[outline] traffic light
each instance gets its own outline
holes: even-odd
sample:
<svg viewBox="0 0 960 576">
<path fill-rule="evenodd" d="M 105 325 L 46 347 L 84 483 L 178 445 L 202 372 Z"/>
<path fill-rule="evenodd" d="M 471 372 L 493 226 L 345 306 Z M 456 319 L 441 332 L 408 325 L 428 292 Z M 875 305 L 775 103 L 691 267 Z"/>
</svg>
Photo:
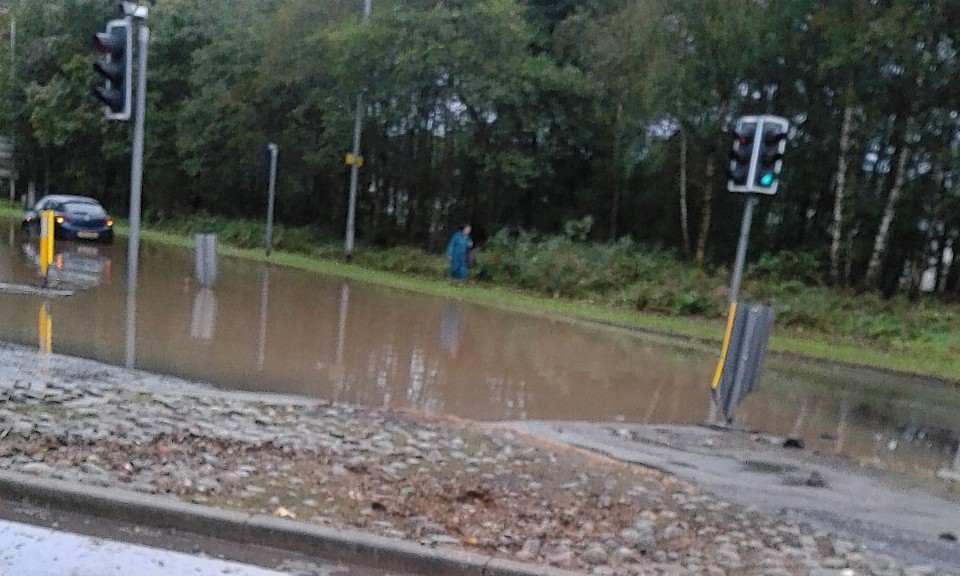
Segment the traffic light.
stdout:
<svg viewBox="0 0 960 576">
<path fill-rule="evenodd" d="M 786 119 L 772 116 L 767 116 L 762 119 L 754 180 L 756 191 L 765 194 L 775 194 L 778 186 L 779 176 L 782 166 L 782 160 L 786 145 L 786 141 L 789 124 Z"/>
<path fill-rule="evenodd" d="M 741 117 L 737 122 L 736 127 L 731 134 L 733 138 L 730 147 L 727 189 L 732 192 L 757 193 L 772 195 L 777 191 L 789 124 L 785 118 L 769 115 Z"/>
<path fill-rule="evenodd" d="M 104 84 L 95 88 L 95 94 L 105 105 L 105 115 L 108 119 L 129 120 L 131 116 L 132 100 L 132 40 L 131 23 L 129 19 L 114 19 L 107 23 L 106 31 L 96 33 L 93 39 L 93 45 L 102 56 L 94 63 L 93 68 L 103 80 Z"/>
<path fill-rule="evenodd" d="M 754 155 L 754 147 L 757 124 L 757 119 L 746 117 L 739 120 L 736 127 L 731 133 L 732 139 L 729 152 L 728 183 L 728 190 L 732 192 L 750 192 L 749 179 L 751 170 L 751 162 Z"/>
</svg>

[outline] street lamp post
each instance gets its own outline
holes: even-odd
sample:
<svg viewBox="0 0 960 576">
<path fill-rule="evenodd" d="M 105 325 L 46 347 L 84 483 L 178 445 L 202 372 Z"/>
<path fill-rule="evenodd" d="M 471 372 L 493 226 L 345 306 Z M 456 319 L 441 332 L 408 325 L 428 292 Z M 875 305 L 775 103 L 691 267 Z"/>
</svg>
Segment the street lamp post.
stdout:
<svg viewBox="0 0 960 576">
<path fill-rule="evenodd" d="M 16 17 L 9 8 L 1 8 L 0 13 L 10 15 L 10 60 L 9 83 L 9 94 L 12 99 L 14 90 L 16 73 Z M 11 155 L 8 175 L 10 188 L 9 195 L 9 200 L 14 201 L 16 197 L 15 155 L 15 149 L 14 132 L 12 129 L 9 135 L 11 147 L 10 153 Z"/>
<path fill-rule="evenodd" d="M 344 256 L 346 261 L 350 261 L 354 245 L 355 227 L 355 214 L 360 158 L 360 140 L 362 124 L 363 94 L 362 90 L 357 93 L 352 152 L 352 159 L 345 241 Z M 364 0 L 363 22 L 367 23 L 372 9 L 372 0 Z"/>
</svg>

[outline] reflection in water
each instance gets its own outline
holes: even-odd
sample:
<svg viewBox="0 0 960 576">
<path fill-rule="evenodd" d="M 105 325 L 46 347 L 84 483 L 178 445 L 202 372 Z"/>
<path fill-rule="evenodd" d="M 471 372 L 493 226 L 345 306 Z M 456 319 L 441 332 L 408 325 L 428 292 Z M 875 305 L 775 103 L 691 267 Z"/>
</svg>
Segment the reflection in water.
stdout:
<svg viewBox="0 0 960 576">
<path fill-rule="evenodd" d="M 138 245 L 132 238 L 130 244 L 133 248 L 128 250 L 126 277 L 125 336 L 124 359 L 124 367 L 131 369 L 136 367 L 136 315 L 137 311 L 136 292 L 138 283 L 139 255 Z"/>
<path fill-rule="evenodd" d="M 260 315 L 259 316 L 259 327 L 257 341 L 257 358 L 256 362 L 258 371 L 263 371 L 266 354 L 266 339 L 268 312 L 269 288 L 269 269 L 268 265 L 264 264 L 261 269 Z"/>
<path fill-rule="evenodd" d="M 191 338 L 209 341 L 213 339 L 216 313 L 216 299 L 212 291 L 207 288 L 201 288 L 194 297 L 192 317 L 190 332 Z"/>
<path fill-rule="evenodd" d="M 455 358 L 459 344 L 461 327 L 461 318 L 463 311 L 463 304 L 460 300 L 444 301 L 442 308 L 439 331 L 440 347 L 447 352 L 451 358 Z"/>
<path fill-rule="evenodd" d="M 53 259 L 48 268 L 44 285 L 48 288 L 79 291 L 92 289 L 101 284 L 110 282 L 111 264 L 110 248 L 70 241 L 62 241 L 55 244 Z M 38 270 L 40 269 L 40 256 L 37 243 L 31 241 L 21 244 L 21 250 L 26 260 Z"/>
<path fill-rule="evenodd" d="M 715 362 L 715 345 L 702 350 L 628 332 L 509 313 L 489 308 L 227 258 L 220 262 L 215 299 L 193 288 L 193 263 L 190 251 L 144 244 L 135 289 L 124 291 L 123 283 L 102 283 L 75 296 L 51 301 L 48 310 L 57 320 L 57 351 L 245 390 L 298 393 L 369 406 L 420 410 L 482 420 L 533 418 L 661 423 L 702 423 L 713 409 L 707 385 Z M 956 389 L 921 379 L 864 370 L 841 368 L 775 357 L 766 360 L 759 388 L 738 409 L 738 425 L 777 434 L 800 436 L 811 449 L 848 455 L 862 462 L 894 468 L 933 470 L 955 467 L 960 395 Z M 37 305 L 24 306 L 25 297 L 0 294 L 0 339 L 33 346 L 37 339 Z M 0 280 L 36 278 L 35 268 L 17 252 L 19 247 L 0 246 Z M 123 246 L 114 246 L 114 265 L 124 267 Z M 204 346 L 183 345 L 194 338 Z"/>
<path fill-rule="evenodd" d="M 47 301 L 43 301 L 39 309 L 38 320 L 38 346 L 39 352 L 43 355 L 48 355 L 52 353 L 52 319 L 49 313 L 49 306 Z"/>
<path fill-rule="evenodd" d="M 336 342 L 335 361 L 331 375 L 334 382 L 334 397 L 340 399 L 347 385 L 347 380 L 344 368 L 344 353 L 346 342 L 346 336 L 347 318 L 349 310 L 350 291 L 350 287 L 348 283 L 344 282 L 340 285 L 339 294 L 339 304 L 337 318 L 337 335 Z"/>
</svg>

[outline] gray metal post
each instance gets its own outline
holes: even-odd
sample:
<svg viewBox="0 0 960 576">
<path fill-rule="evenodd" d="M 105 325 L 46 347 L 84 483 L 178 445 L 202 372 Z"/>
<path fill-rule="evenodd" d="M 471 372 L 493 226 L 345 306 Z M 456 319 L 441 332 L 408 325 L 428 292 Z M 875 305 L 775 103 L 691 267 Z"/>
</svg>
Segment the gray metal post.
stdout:
<svg viewBox="0 0 960 576">
<path fill-rule="evenodd" d="M 758 197 L 754 194 L 750 194 L 747 199 L 743 214 L 736 256 L 732 275 L 730 291 L 728 298 L 729 303 L 737 301 L 739 291 L 746 257 L 749 235 L 753 217 L 754 209 L 758 202 Z"/>
<path fill-rule="evenodd" d="M 278 145 L 269 142 L 268 146 L 271 161 L 270 168 L 268 194 L 268 204 L 266 228 L 265 241 L 265 252 L 268 257 L 272 250 L 275 195 L 275 185 L 278 157 Z"/>
<path fill-rule="evenodd" d="M 362 123 L 363 96 L 362 91 L 357 93 L 352 152 L 352 159 L 348 207 L 345 241 L 344 256 L 347 261 L 351 260 L 354 243 L 355 229 L 355 210 L 359 172 L 360 142 Z M 372 0 L 364 0 L 363 22 L 368 21 L 372 9 Z"/>
<path fill-rule="evenodd" d="M 147 51 L 149 39 L 149 28 L 140 25 L 138 35 L 138 71 L 133 149 L 132 153 L 128 251 L 128 273 L 127 291 L 133 294 L 136 290 L 139 247 L 139 237 L 141 206 L 144 138 L 147 68 Z"/>
<path fill-rule="evenodd" d="M 16 76 L 16 19 L 11 16 L 10 27 L 10 81 L 9 94 L 12 99 L 15 88 Z M 13 147 L 13 158 L 11 162 L 9 180 L 10 191 L 9 192 L 9 198 L 11 202 L 16 200 L 16 150 L 15 131 L 11 131 L 10 136 Z"/>
</svg>

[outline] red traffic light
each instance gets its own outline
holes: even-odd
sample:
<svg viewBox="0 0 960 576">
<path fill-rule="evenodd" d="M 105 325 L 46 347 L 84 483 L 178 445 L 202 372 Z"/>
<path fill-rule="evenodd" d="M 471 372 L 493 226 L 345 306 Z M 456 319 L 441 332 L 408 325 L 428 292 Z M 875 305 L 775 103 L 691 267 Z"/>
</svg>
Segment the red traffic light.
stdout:
<svg viewBox="0 0 960 576">
<path fill-rule="evenodd" d="M 92 44 L 95 50 L 102 54 L 118 57 L 122 55 L 126 46 L 124 32 L 117 28 L 115 28 L 109 32 L 99 32 L 94 35 L 92 39 Z"/>
</svg>

